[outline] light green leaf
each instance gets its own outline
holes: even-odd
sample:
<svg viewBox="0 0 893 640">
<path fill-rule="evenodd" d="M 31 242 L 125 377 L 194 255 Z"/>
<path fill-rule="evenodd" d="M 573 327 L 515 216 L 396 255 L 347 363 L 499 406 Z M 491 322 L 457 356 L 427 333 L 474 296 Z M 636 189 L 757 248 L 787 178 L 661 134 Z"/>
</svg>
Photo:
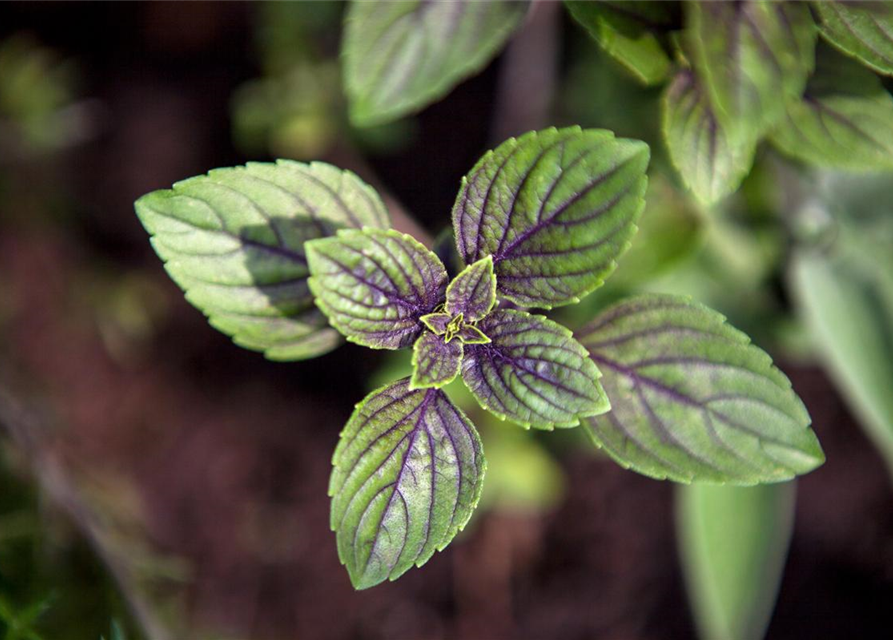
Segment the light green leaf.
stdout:
<svg viewBox="0 0 893 640">
<path fill-rule="evenodd" d="M 820 32 L 825 39 L 840 50 L 881 73 L 893 76 L 893 5 L 889 2 L 843 2 L 831 0 L 812 3 L 820 19 Z"/>
<path fill-rule="evenodd" d="M 815 252 L 804 249 L 797 252 L 791 267 L 791 283 L 801 314 L 805 319 L 831 375 L 893 473 L 893 346 L 893 255 L 889 250 L 892 235 L 888 224 L 886 237 L 869 227 L 859 230 L 845 227 L 833 250 L 827 253 Z M 872 242 L 875 238 L 886 242 Z"/>
<path fill-rule="evenodd" d="M 419 318 L 429 313 L 443 300 L 447 282 L 447 272 L 437 256 L 409 235 L 392 230 L 385 231 L 376 229 L 338 231 L 337 236 L 307 243 L 307 257 L 312 276 L 309 283 L 319 308 L 325 313 L 332 325 L 350 341 L 375 349 L 397 349 L 411 346 L 423 328 Z"/>
<path fill-rule="evenodd" d="M 743 485 L 781 481 L 815 469 L 825 458 L 810 425 L 809 415 L 787 379 L 765 352 L 751 344 L 748 337 L 727 324 L 721 315 L 701 305 L 674 296 L 642 295 L 610 307 L 581 332 L 580 340 L 604 374 L 603 384 L 612 406 L 610 413 L 587 420 L 592 441 L 625 467 L 655 478 L 681 482 L 702 481 Z"/>
<path fill-rule="evenodd" d="M 331 526 L 337 535 L 339 558 L 347 568 L 354 586 L 359 590 L 371 587 L 387 579 L 394 580 L 414 565 L 421 566 L 438 550 L 442 550 L 466 524 L 479 500 L 486 465 L 478 434 L 469 419 L 438 389 L 412 390 L 406 378 L 373 392 L 360 403 L 342 433 L 333 458 L 334 467 L 328 492 L 332 496 Z"/>
<path fill-rule="evenodd" d="M 582 417 L 603 413 L 611 407 L 599 381 L 601 373 L 568 329 L 542 316 L 532 315 L 522 311 L 501 309 L 493 312 L 479 323 L 479 327 L 492 341 L 484 345 L 466 345 L 462 371 L 463 381 L 482 406 L 502 419 L 507 418 L 523 426 L 548 429 L 576 426 Z"/>
<path fill-rule="evenodd" d="M 454 339 L 447 342 L 443 337 L 429 331 L 424 331 L 414 344 L 412 361 L 413 371 L 409 385 L 409 389 L 419 389 L 431 387 L 439 388 L 444 386 L 456 378 L 459 373 L 463 355 L 463 341 L 459 339 Z"/>
<path fill-rule="evenodd" d="M 493 256 L 499 294 L 520 305 L 546 308 L 573 303 L 602 284 L 615 267 L 617 258 L 626 250 L 636 229 L 635 223 L 643 207 L 649 149 L 643 142 L 615 138 L 610 131 L 569 128 L 559 130 L 552 128 L 510 139 L 484 156 L 464 179 L 453 209 L 453 222 L 459 253 L 468 265 L 487 256 Z"/>
<path fill-rule="evenodd" d="M 729 135 L 724 125 L 718 121 L 715 113 L 696 76 L 689 69 L 678 72 L 666 91 L 663 100 L 663 130 L 671 159 L 685 183 L 698 199 L 708 205 L 735 191 L 750 171 L 756 147 L 755 140 L 736 140 Z"/>
<path fill-rule="evenodd" d="M 155 191 L 136 200 L 135 208 L 169 274 L 186 293 L 186 298 L 209 318 L 210 323 L 244 347 L 264 352 L 269 359 L 292 360 L 315 357 L 336 347 L 340 340 L 314 305 L 307 281 L 309 275 L 304 248 L 305 241 L 333 234 L 338 227 L 389 227 L 388 213 L 375 191 L 353 174 L 323 163 L 305 164 L 281 160 L 275 164 L 250 163 L 244 167 L 221 169 L 175 184 L 173 189 Z"/>
<path fill-rule="evenodd" d="M 528 3 L 497 0 L 482 2 L 456 2 L 448 0 L 369 2 L 353 0 L 348 7 L 342 48 L 345 88 L 350 104 L 350 117 L 355 124 L 365 126 L 383 123 L 415 112 L 447 94 L 455 85 L 482 70 L 504 45 L 525 16 Z"/>
<path fill-rule="evenodd" d="M 566 0 L 565 4 L 574 18 L 583 26 L 600 46 L 645 85 L 657 84 L 663 81 L 670 71 L 672 64 L 659 39 L 662 31 L 667 31 L 674 26 L 673 10 L 669 3 L 654 1 L 604 1 Z"/>
<path fill-rule="evenodd" d="M 852 61 L 836 54 L 832 56 L 820 56 L 816 74 L 810 81 L 804 97 L 788 103 L 786 117 L 775 129 L 771 137 L 773 144 L 785 154 L 815 165 L 861 171 L 877 171 L 893 169 L 893 98 L 883 86 L 876 75 Z"/>
<path fill-rule="evenodd" d="M 794 515 L 795 483 L 782 483 L 755 487 L 727 487 L 698 484 L 677 487 L 677 534 L 689 598 L 701 640 L 758 640 L 763 637 L 774 607 L 791 537 Z"/>
<path fill-rule="evenodd" d="M 782 118 L 786 101 L 801 95 L 813 66 L 816 28 L 806 3 L 755 0 L 739 2 L 686 2 L 686 43 L 696 75 L 708 94 L 716 116 L 733 140 L 739 143 L 753 143 Z"/>
</svg>

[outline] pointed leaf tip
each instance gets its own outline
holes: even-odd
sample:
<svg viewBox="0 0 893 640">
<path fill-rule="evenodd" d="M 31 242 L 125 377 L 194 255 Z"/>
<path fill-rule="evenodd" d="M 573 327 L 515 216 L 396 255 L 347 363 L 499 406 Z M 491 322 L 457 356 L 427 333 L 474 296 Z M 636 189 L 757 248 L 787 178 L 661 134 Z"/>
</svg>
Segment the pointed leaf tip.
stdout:
<svg viewBox="0 0 893 640">
<path fill-rule="evenodd" d="M 356 589 L 366 589 L 389 579 L 394 580 L 414 566 L 421 566 L 438 550 L 442 550 L 466 524 L 479 500 L 486 466 L 479 436 L 469 419 L 438 389 L 411 390 L 407 378 L 372 392 L 360 405 L 344 428 L 333 459 L 334 465 L 330 483 L 332 529 L 336 532 L 339 555 Z"/>
</svg>

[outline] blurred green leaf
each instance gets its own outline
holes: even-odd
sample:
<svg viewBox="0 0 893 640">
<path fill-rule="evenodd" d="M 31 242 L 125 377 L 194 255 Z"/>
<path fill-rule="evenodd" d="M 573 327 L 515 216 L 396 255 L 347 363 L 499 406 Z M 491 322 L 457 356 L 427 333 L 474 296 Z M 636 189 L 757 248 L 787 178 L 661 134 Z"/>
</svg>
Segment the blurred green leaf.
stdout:
<svg viewBox="0 0 893 640">
<path fill-rule="evenodd" d="M 818 56 L 817 73 L 810 79 L 804 96 L 788 102 L 785 117 L 771 134 L 772 143 L 785 154 L 814 165 L 861 171 L 879 171 L 893 169 L 893 98 L 875 74 L 841 55 L 831 53 Z"/>
<path fill-rule="evenodd" d="M 731 487 L 696 484 L 676 487 L 677 513 L 676 521 L 680 551 L 690 601 L 701 640 L 758 640 L 762 638 L 773 611 L 791 537 L 796 486 L 794 482 L 754 487 Z"/>
<path fill-rule="evenodd" d="M 729 134 L 726 125 L 720 122 L 698 78 L 689 69 L 678 72 L 664 94 L 663 105 L 663 129 L 670 156 L 685 183 L 699 200 L 708 205 L 735 191 L 751 169 L 756 148 L 756 138 L 735 138 Z"/>
<path fill-rule="evenodd" d="M 445 95 L 458 83 L 481 70 L 499 51 L 520 24 L 527 11 L 527 3 L 492 0 L 485 2 L 454 2 L 443 0 L 403 0 L 390 2 L 351 1 L 346 17 L 342 48 L 344 64 L 344 85 L 350 104 L 351 121 L 360 126 L 379 124 L 405 116 L 424 107 Z"/>
<path fill-rule="evenodd" d="M 669 73 L 672 64 L 659 39 L 662 31 L 673 27 L 674 19 L 671 3 L 648 1 L 624 2 L 565 0 L 571 14 L 589 33 L 601 47 L 645 85 L 657 84 L 663 81 Z"/>
<path fill-rule="evenodd" d="M 822 36 L 837 48 L 879 72 L 893 76 L 893 3 L 881 1 L 873 2 L 845 2 L 834 0 L 824 0 L 811 3 L 819 16 Z"/>
<path fill-rule="evenodd" d="M 841 224 L 834 245 L 824 250 L 799 249 L 792 262 L 790 282 L 801 313 L 811 330 L 816 348 L 826 363 L 830 373 L 893 473 L 893 334 L 893 252 L 893 217 L 878 218 L 879 224 L 845 222 Z M 890 208 L 888 199 L 877 203 L 879 208 Z"/>
</svg>

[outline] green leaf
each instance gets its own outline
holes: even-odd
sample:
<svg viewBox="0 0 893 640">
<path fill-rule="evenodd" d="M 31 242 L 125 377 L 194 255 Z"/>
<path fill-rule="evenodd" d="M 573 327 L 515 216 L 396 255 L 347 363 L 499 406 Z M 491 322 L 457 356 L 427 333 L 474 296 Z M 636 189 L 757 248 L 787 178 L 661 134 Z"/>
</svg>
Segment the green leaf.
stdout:
<svg viewBox="0 0 893 640">
<path fill-rule="evenodd" d="M 492 256 L 488 256 L 467 267 L 457 275 L 447 288 L 445 310 L 450 314 L 454 315 L 462 313 L 466 322 L 475 322 L 483 318 L 492 310 L 496 303 L 496 289 L 497 283 L 494 271 Z"/>
<path fill-rule="evenodd" d="M 729 136 L 738 143 L 753 143 L 782 118 L 786 100 L 801 96 L 813 66 L 816 29 L 806 3 L 759 1 L 737 2 L 686 2 L 687 20 L 686 41 L 695 73 L 708 94 L 716 116 L 726 129 Z"/>
<path fill-rule="evenodd" d="M 843 52 L 855 58 L 878 72 L 888 75 L 893 75 L 893 5 L 889 2 L 843 2 L 832 0 L 811 3 L 816 11 L 820 20 L 820 33 L 829 42 Z"/>
<path fill-rule="evenodd" d="M 485 2 L 455 2 L 447 0 L 368 2 L 354 0 L 348 7 L 342 48 L 345 88 L 349 101 L 351 121 L 360 126 L 380 124 L 415 112 L 446 95 L 455 85 L 482 70 L 504 45 L 525 16 L 528 3 L 497 0 Z"/>
<path fill-rule="evenodd" d="M 448 342 L 442 337 L 426 330 L 416 341 L 413 348 L 413 355 L 412 359 L 413 371 L 409 387 L 411 389 L 419 389 L 431 387 L 439 388 L 449 383 L 459 374 L 463 353 L 463 340 L 455 339 Z"/>
<path fill-rule="evenodd" d="M 795 486 L 794 482 L 754 487 L 728 487 L 697 484 L 677 487 L 677 537 L 690 600 L 701 640 L 758 639 L 763 637 L 771 616 L 782 577 L 794 520 Z"/>
<path fill-rule="evenodd" d="M 601 373 L 568 329 L 542 316 L 532 315 L 521 310 L 496 310 L 477 325 L 492 341 L 487 345 L 467 345 L 462 370 L 463 381 L 482 407 L 503 419 L 507 418 L 523 426 L 548 429 L 576 426 L 582 417 L 603 413 L 611 407 L 599 381 Z"/>
<path fill-rule="evenodd" d="M 275 164 L 251 163 L 244 167 L 221 169 L 175 184 L 172 190 L 157 190 L 136 200 L 135 208 L 169 274 L 185 292 L 188 300 L 208 317 L 211 324 L 234 339 L 240 346 L 264 352 L 269 359 L 292 360 L 316 357 L 336 347 L 340 340 L 336 332 L 328 327 L 324 316 L 315 308 L 307 283 L 308 275 L 304 242 L 333 234 L 336 228 L 368 226 L 388 227 L 388 214 L 377 193 L 353 174 L 322 163 L 305 164 L 281 160 Z"/>
<path fill-rule="evenodd" d="M 317 304 L 335 328 L 350 341 L 375 349 L 397 349 L 411 346 L 422 330 L 421 316 L 430 313 L 442 300 L 446 289 L 447 274 L 440 260 L 430 251 L 409 235 L 391 230 L 340 230 L 336 236 L 309 242 L 306 247 L 311 277 L 309 283 Z"/>
<path fill-rule="evenodd" d="M 662 34 L 674 26 L 674 18 L 671 6 L 667 2 L 649 1 L 623 2 L 566 0 L 565 4 L 576 21 L 582 25 L 600 46 L 645 85 L 660 84 L 669 73 L 672 64 L 659 39 Z"/>
<path fill-rule="evenodd" d="M 469 419 L 438 389 L 411 390 L 407 378 L 373 392 L 360 403 L 344 429 L 334 455 L 329 493 L 332 497 L 331 526 L 336 533 L 340 560 L 347 568 L 356 589 L 365 589 L 388 579 L 394 580 L 414 565 L 421 566 L 438 550 L 442 550 L 466 524 L 479 500 L 486 465 L 478 434 Z"/>
<path fill-rule="evenodd" d="M 719 122 L 713 109 L 696 76 L 689 69 L 678 72 L 666 91 L 663 100 L 663 130 L 671 159 L 686 185 L 700 201 L 709 205 L 734 192 L 751 169 L 756 145 L 754 140 L 737 140 L 731 137 L 723 124 Z"/>
<path fill-rule="evenodd" d="M 786 117 L 777 127 L 771 137 L 773 144 L 785 154 L 815 165 L 860 171 L 876 171 L 893 169 L 893 99 L 875 74 L 842 56 L 820 56 L 816 74 L 810 81 L 804 97 L 788 103 Z"/>
<path fill-rule="evenodd" d="M 893 333 L 893 260 L 889 251 L 891 235 L 888 222 L 886 236 L 871 227 L 851 230 L 845 227 L 833 252 L 825 253 L 803 250 L 797 252 L 791 266 L 791 284 L 801 314 L 805 319 L 831 375 L 893 473 Z M 874 237 L 885 240 L 872 247 Z"/>
<path fill-rule="evenodd" d="M 818 467 L 825 458 L 810 425 L 809 415 L 787 379 L 765 352 L 751 344 L 748 337 L 727 324 L 721 315 L 701 305 L 673 296 L 641 295 L 624 301 L 606 310 L 583 331 L 580 339 L 604 374 L 603 384 L 613 409 L 606 415 L 588 419 L 592 441 L 625 467 L 655 478 L 682 482 L 701 481 L 745 485 L 785 480 Z"/>
<path fill-rule="evenodd" d="M 499 294 L 520 305 L 548 308 L 573 303 L 602 284 L 615 267 L 617 258 L 625 251 L 636 229 L 635 223 L 643 207 L 649 149 L 643 142 L 615 138 L 610 131 L 569 128 L 559 130 L 552 128 L 510 139 L 484 156 L 464 179 L 452 212 L 458 251 L 468 265 L 487 256 L 493 256 Z"/>
</svg>

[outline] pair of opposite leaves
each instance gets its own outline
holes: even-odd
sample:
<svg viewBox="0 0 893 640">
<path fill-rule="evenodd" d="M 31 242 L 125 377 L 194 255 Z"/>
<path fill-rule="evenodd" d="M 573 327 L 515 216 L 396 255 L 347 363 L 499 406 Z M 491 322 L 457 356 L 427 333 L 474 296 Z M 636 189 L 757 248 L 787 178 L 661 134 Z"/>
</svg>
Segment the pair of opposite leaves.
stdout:
<svg viewBox="0 0 893 640">
<path fill-rule="evenodd" d="M 357 587 L 369 587 L 426 561 L 465 525 L 480 496 L 485 463 L 476 428 L 437 386 L 458 371 L 485 408 L 523 424 L 546 428 L 586 423 L 589 437 L 622 465 L 653 477 L 741 484 L 780 481 L 815 468 L 824 459 L 804 407 L 769 357 L 715 312 L 682 299 L 649 295 L 627 300 L 603 312 L 575 339 L 569 330 L 541 316 L 494 305 L 499 297 L 518 306 L 547 308 L 572 303 L 601 284 L 631 240 L 643 204 L 649 148 L 641 142 L 615 139 L 610 132 L 572 128 L 528 133 L 487 153 L 464 179 L 452 214 L 458 254 L 469 267 L 447 288 L 445 270 L 436 256 L 409 237 L 387 229 L 387 214 L 377 195 L 354 175 L 323 164 L 278 163 L 217 170 L 140 198 L 135 207 L 168 271 L 213 324 L 242 344 L 280 360 L 320 355 L 338 343 L 329 323 L 355 342 L 378 348 L 415 347 L 415 380 L 404 379 L 374 392 L 361 402 L 340 436 L 330 486 L 333 528 L 337 533 L 339 554 Z"/>
</svg>

